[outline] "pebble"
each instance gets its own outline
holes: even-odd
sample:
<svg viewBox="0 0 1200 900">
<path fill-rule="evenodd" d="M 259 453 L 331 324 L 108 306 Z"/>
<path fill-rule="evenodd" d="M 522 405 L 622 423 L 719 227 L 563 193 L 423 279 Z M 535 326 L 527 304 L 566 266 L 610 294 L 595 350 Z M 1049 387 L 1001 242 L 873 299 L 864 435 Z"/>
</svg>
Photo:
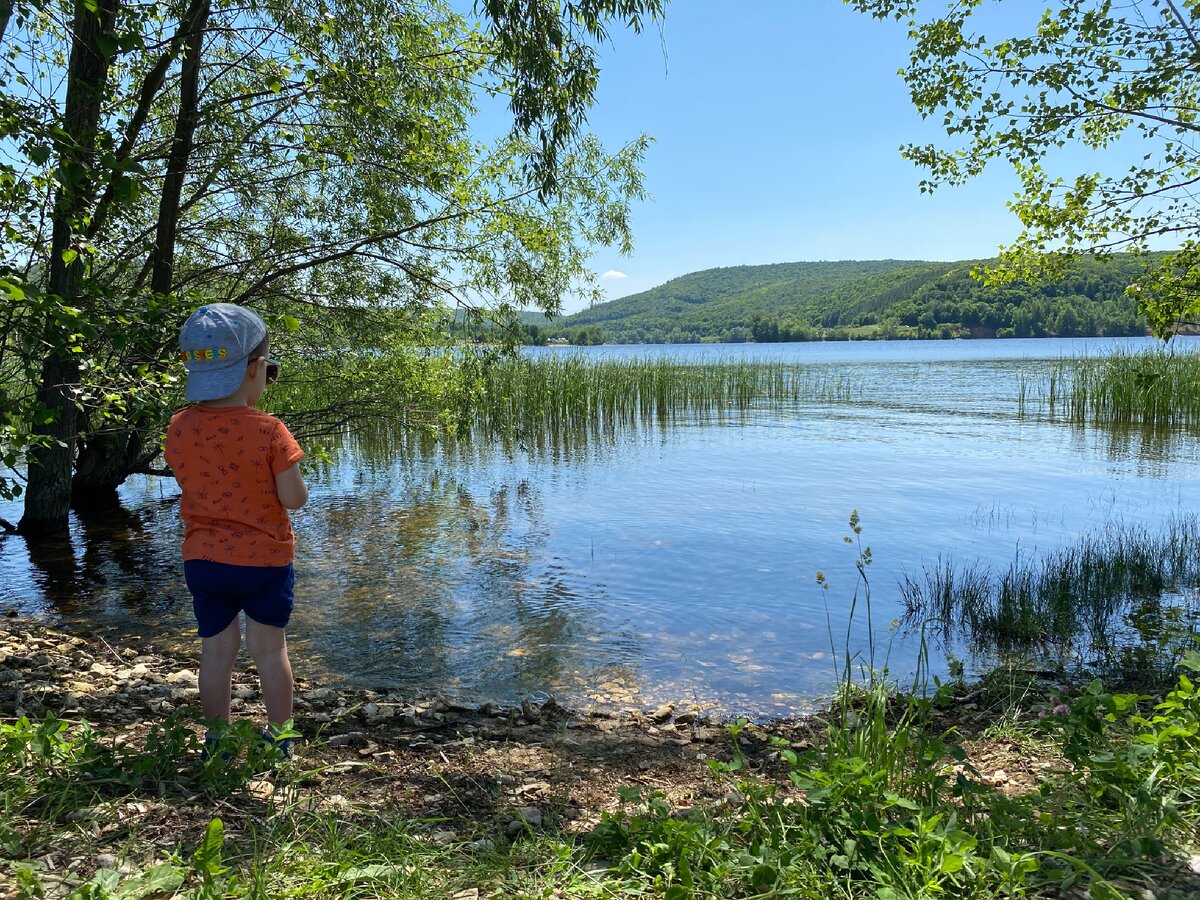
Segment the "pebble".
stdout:
<svg viewBox="0 0 1200 900">
<path fill-rule="evenodd" d="M 657 707 L 654 711 L 649 714 L 649 718 L 656 723 L 662 723 L 670 719 L 675 709 L 674 704 L 668 703 L 664 703 Z"/>
<path fill-rule="evenodd" d="M 543 815 L 539 807 L 518 807 L 515 811 L 516 817 L 509 822 L 506 829 L 509 834 L 515 834 L 527 828 L 540 828 L 543 823 Z"/>
</svg>

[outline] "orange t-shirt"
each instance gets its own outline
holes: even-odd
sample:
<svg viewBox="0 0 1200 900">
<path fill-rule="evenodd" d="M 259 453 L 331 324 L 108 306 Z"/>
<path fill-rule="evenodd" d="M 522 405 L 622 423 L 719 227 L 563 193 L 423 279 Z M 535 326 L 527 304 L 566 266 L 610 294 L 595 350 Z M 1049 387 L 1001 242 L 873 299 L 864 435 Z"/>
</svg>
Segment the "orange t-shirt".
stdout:
<svg viewBox="0 0 1200 900">
<path fill-rule="evenodd" d="M 186 527 L 182 554 L 184 560 L 206 560 L 243 566 L 282 566 L 293 562 L 294 534 L 287 511 L 276 496 L 275 476 L 298 462 L 305 455 L 282 421 L 253 407 L 210 408 L 192 404 L 175 414 L 168 429 L 164 454 L 182 490 L 180 509 Z"/>
</svg>

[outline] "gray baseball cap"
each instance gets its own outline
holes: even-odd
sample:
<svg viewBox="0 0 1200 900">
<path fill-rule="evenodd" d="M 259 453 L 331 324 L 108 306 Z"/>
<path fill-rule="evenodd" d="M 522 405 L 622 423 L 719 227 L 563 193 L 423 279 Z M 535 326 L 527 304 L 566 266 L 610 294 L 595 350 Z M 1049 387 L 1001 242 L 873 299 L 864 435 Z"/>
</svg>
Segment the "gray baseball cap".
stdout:
<svg viewBox="0 0 1200 900">
<path fill-rule="evenodd" d="M 186 399 L 191 402 L 221 399 L 234 393 L 242 382 L 251 354 L 267 335 L 267 326 L 257 314 L 241 306 L 227 303 L 213 303 L 197 308 L 182 326 L 179 339 L 180 356 L 188 373 Z"/>
</svg>

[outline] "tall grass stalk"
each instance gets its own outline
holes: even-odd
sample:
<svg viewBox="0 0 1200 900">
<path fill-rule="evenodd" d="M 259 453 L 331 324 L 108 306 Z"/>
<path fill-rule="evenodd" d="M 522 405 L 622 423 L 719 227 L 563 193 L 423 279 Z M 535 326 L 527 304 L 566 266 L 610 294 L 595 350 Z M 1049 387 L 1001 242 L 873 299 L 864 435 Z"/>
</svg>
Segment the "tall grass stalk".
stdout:
<svg viewBox="0 0 1200 900">
<path fill-rule="evenodd" d="M 664 428 L 681 423 L 725 422 L 765 410 L 802 404 L 852 403 L 862 399 L 862 387 L 848 375 L 825 366 L 729 360 L 699 364 L 672 359 L 590 359 L 579 354 L 531 357 L 490 354 L 398 352 L 385 358 L 371 355 L 305 359 L 288 368 L 278 387 L 266 396 L 272 408 L 289 408 L 289 423 L 305 438 L 365 436 L 402 451 L 416 441 L 426 448 L 435 440 L 499 442 L 541 453 L 556 454 L 642 428 Z"/>
</svg>

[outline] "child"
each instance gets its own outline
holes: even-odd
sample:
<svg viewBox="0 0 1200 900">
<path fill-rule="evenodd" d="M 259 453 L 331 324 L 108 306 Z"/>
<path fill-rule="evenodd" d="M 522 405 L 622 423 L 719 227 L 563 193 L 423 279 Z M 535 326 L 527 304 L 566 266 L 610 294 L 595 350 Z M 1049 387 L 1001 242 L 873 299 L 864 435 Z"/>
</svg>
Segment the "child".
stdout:
<svg viewBox="0 0 1200 900">
<path fill-rule="evenodd" d="M 206 719 L 229 721 L 232 671 L 241 643 L 239 612 L 246 611 L 246 646 L 258 669 L 269 725 L 263 736 L 287 752 L 289 742 L 274 737 L 292 715 L 293 681 L 284 632 L 293 607 L 293 569 L 294 535 L 287 511 L 302 508 L 309 494 L 297 464 L 304 454 L 282 421 L 254 408 L 267 386 L 278 377 L 279 363 L 269 358 L 269 334 L 263 319 L 249 310 L 232 304 L 216 303 L 197 308 L 183 325 L 179 340 L 180 354 L 188 373 L 186 399 L 192 403 L 173 416 L 166 437 L 165 456 L 182 490 L 180 509 L 186 527 L 182 553 L 186 582 L 191 595 L 202 643 L 198 690 Z"/>
</svg>

